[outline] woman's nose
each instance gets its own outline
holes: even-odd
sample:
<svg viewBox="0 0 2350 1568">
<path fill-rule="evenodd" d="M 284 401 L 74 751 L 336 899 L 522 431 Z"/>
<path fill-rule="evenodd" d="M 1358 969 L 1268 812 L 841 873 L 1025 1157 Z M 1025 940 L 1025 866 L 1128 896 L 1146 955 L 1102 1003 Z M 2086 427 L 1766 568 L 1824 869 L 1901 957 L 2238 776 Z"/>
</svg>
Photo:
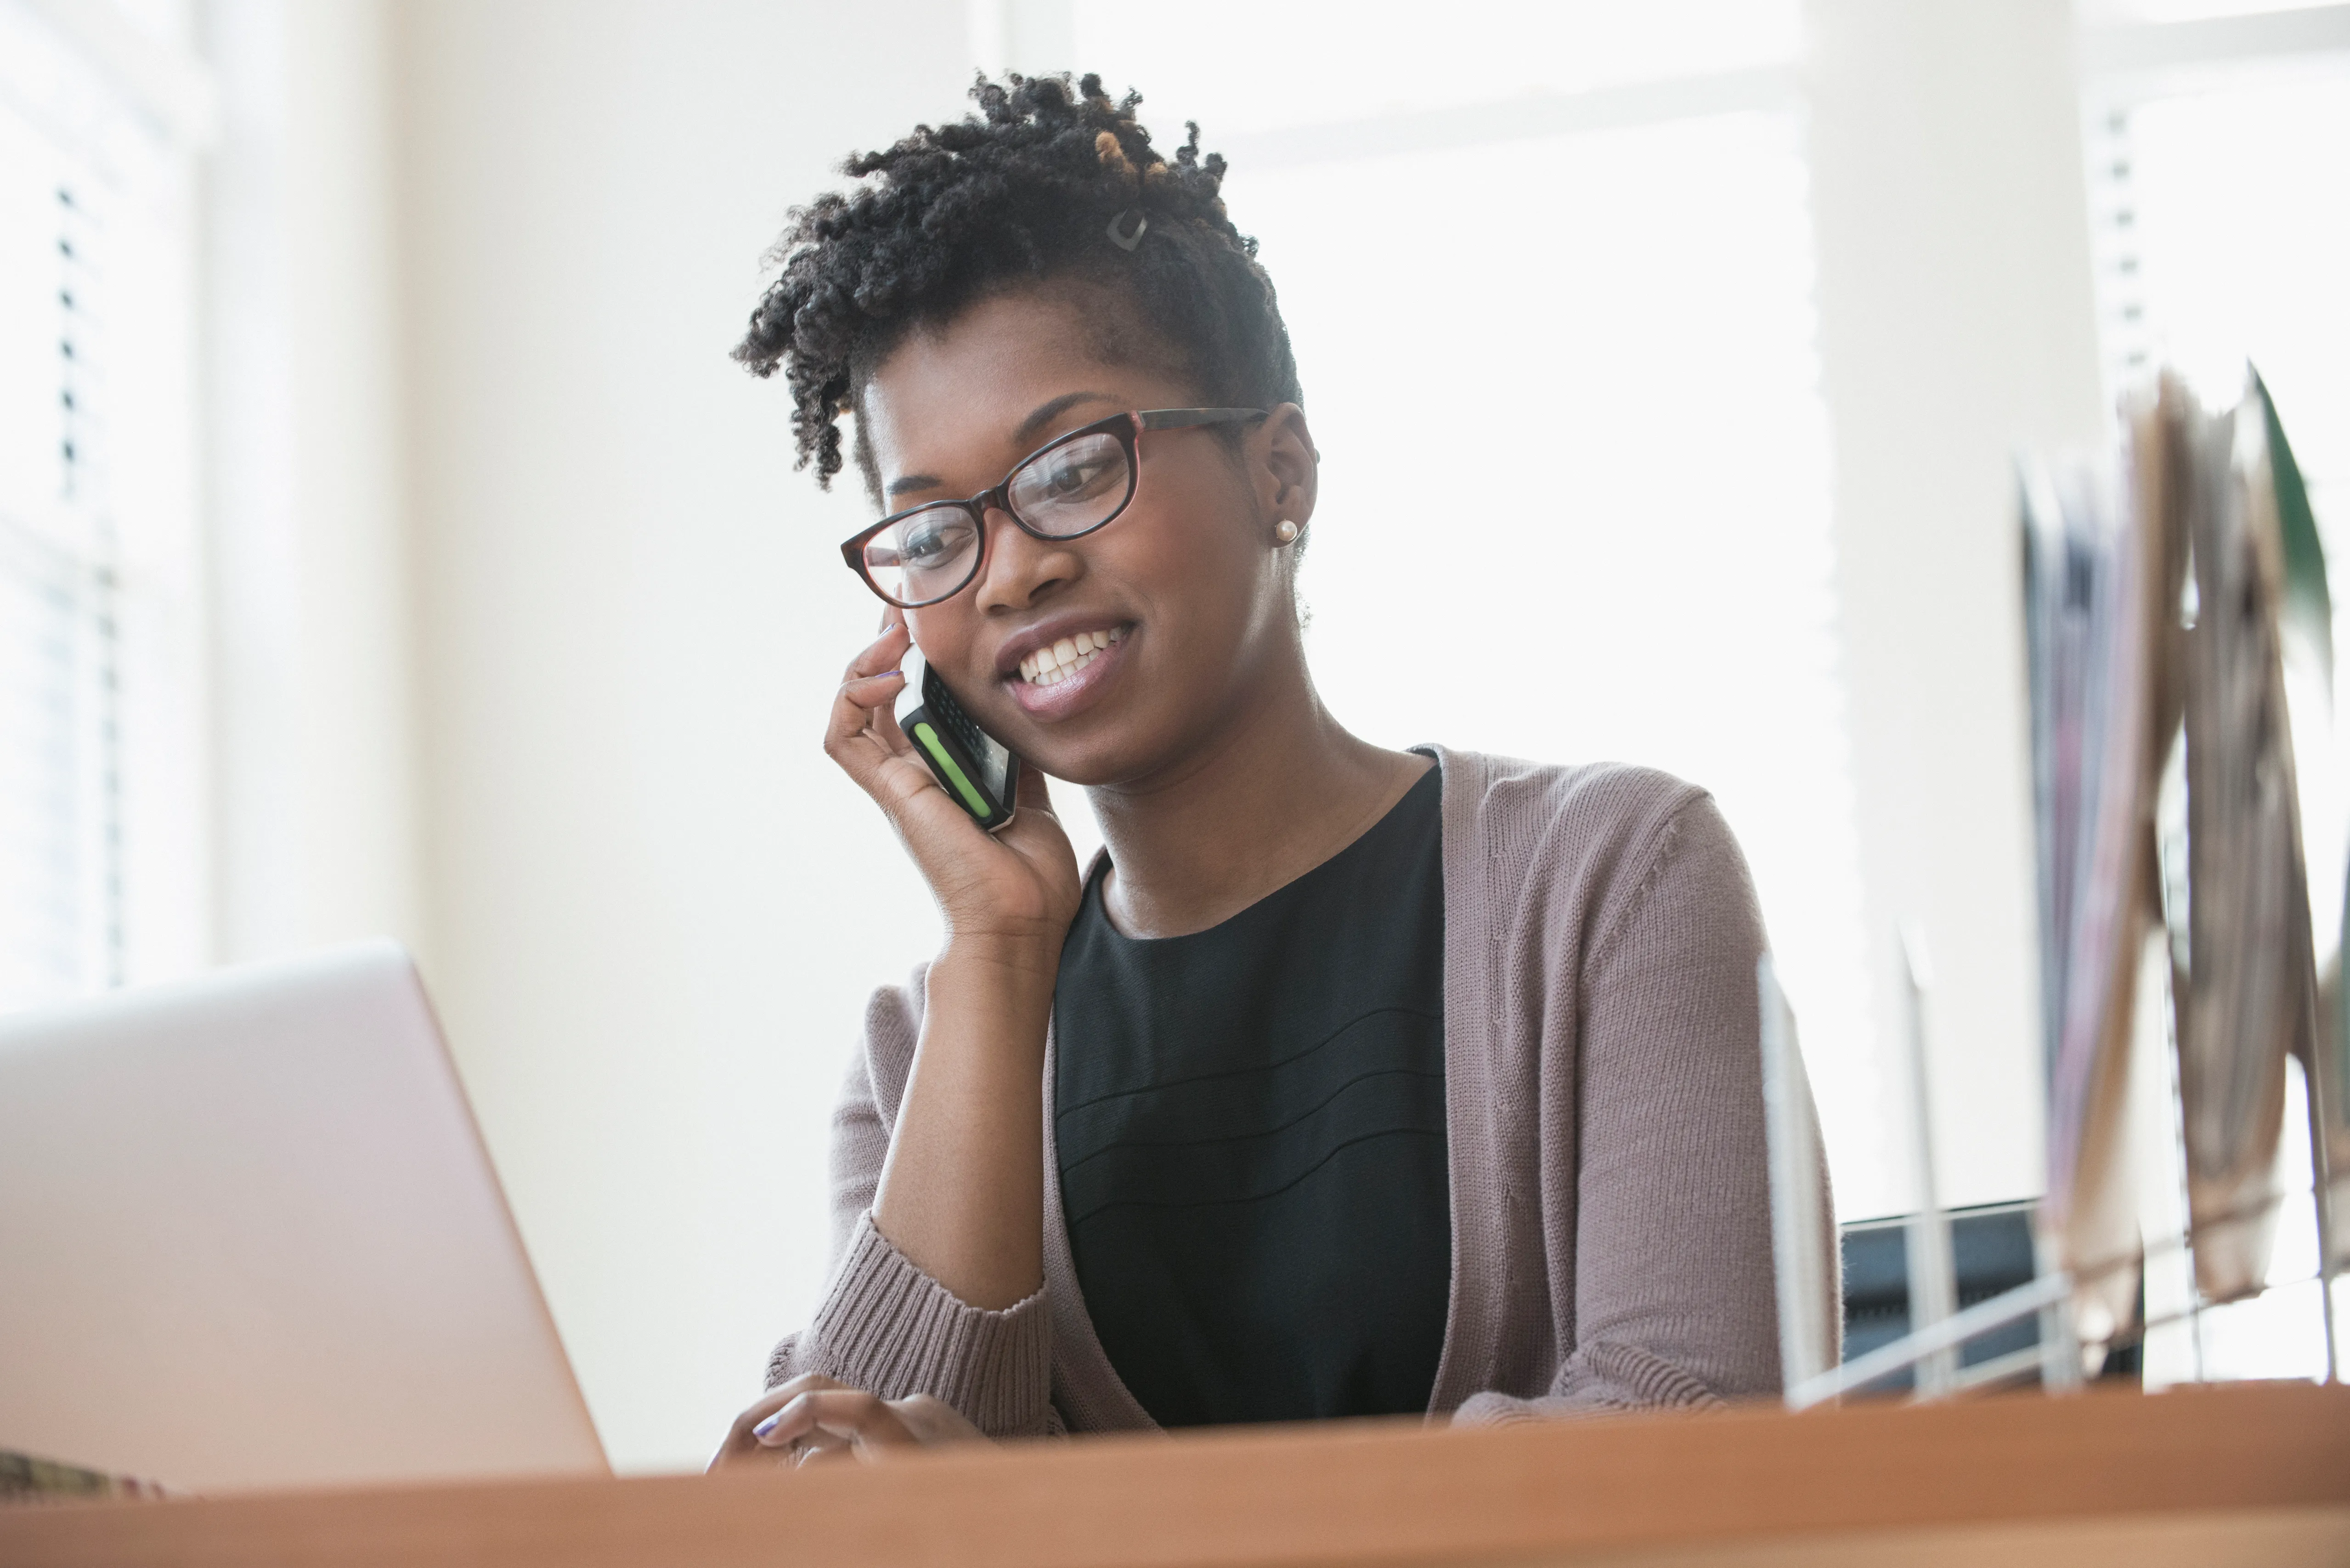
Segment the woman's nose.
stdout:
<svg viewBox="0 0 2350 1568">
<path fill-rule="evenodd" d="M 1023 609 L 1054 587 L 1073 579 L 1083 568 L 1075 548 L 1066 542 L 1037 539 L 1022 529 L 1009 514 L 999 508 L 989 508 L 985 515 L 990 548 L 975 589 L 979 608 Z"/>
</svg>

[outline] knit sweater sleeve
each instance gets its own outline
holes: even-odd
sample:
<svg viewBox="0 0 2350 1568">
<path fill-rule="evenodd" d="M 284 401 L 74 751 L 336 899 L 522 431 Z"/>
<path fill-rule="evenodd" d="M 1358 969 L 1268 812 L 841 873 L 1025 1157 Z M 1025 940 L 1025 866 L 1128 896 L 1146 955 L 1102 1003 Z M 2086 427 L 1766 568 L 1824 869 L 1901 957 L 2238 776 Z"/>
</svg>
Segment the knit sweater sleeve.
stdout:
<svg viewBox="0 0 2350 1568">
<path fill-rule="evenodd" d="M 1711 798 L 1693 790 L 1660 824 L 1645 854 L 1632 856 L 1582 951 L 1573 992 L 1581 1001 L 1575 1069 L 1544 1089 L 1573 1103 L 1545 1105 L 1546 1116 L 1571 1118 L 1575 1153 L 1571 1215 L 1545 1215 L 1545 1229 L 1572 1224 L 1573 1304 L 1565 1353 L 1544 1397 L 1528 1399 L 1479 1393 L 1461 1406 L 1456 1419 L 1470 1422 L 1632 1407 L 1701 1407 L 1780 1388 L 1758 1028 L 1756 963 L 1765 942 L 1744 858 Z"/>
<path fill-rule="evenodd" d="M 919 1035 L 923 976 L 918 972 L 910 987 L 882 987 L 868 1006 L 864 1033 L 833 1115 L 829 1180 L 833 1231 L 831 1277 L 823 1301 L 807 1328 L 781 1341 L 769 1360 L 767 1386 L 812 1372 L 889 1399 L 924 1392 L 952 1405 L 990 1437 L 1040 1435 L 1058 1427 L 1048 1403 L 1051 1350 L 1050 1320 L 1043 1290 L 1003 1310 L 983 1310 L 967 1304 L 898 1251 L 872 1222 L 872 1206 Z"/>
</svg>

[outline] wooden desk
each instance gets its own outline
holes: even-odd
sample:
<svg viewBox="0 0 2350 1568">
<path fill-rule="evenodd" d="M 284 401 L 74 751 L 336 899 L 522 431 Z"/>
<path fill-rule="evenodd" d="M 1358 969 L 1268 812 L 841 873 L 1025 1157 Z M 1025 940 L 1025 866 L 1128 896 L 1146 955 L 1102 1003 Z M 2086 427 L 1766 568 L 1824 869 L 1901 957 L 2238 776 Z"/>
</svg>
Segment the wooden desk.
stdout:
<svg viewBox="0 0 2350 1568">
<path fill-rule="evenodd" d="M 18 1568 L 67 1564 L 545 1564 L 551 1568 L 677 1564 L 1219 1565 L 1506 1563 L 1740 1564 L 2026 1564 L 2350 1563 L 2350 1389 L 2273 1385 L 2053 1399 L 2023 1395 L 1938 1407 L 1611 1417 L 1460 1432 L 1378 1424 L 1044 1442 L 770 1475 L 484 1484 L 341 1493 L 0 1510 L 0 1564 Z"/>
</svg>

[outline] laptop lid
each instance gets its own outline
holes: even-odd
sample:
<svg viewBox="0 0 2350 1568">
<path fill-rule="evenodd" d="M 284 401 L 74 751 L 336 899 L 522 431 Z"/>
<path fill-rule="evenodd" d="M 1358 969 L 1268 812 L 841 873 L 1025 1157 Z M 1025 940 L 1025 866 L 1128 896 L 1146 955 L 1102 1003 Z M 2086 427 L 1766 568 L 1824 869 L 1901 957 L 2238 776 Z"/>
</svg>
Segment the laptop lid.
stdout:
<svg viewBox="0 0 2350 1568">
<path fill-rule="evenodd" d="M 608 1470 L 604 1456 L 416 972 L 398 946 L 379 941 L 0 1019 L 0 1448 L 198 1491 Z"/>
</svg>

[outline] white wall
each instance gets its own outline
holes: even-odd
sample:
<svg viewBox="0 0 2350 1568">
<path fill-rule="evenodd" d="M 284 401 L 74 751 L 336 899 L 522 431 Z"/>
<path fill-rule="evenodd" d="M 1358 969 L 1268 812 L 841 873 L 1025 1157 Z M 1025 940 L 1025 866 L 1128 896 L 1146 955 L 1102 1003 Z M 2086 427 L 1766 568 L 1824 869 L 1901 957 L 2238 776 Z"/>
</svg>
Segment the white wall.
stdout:
<svg viewBox="0 0 2350 1568">
<path fill-rule="evenodd" d="M 866 992 L 936 944 L 929 902 L 884 828 L 822 756 L 816 741 L 837 673 L 879 620 L 834 549 L 863 514 L 854 486 L 827 499 L 791 467 L 787 395 L 728 361 L 786 206 L 827 183 L 839 157 L 963 107 L 964 5 L 438 0 L 401 7 L 396 81 L 404 175 L 402 226 L 430 949 L 428 974 L 558 1322 L 617 1463 L 694 1463 L 759 1387 L 765 1348 L 811 1310 L 825 1258 L 821 1183 L 827 1117 Z"/>
<path fill-rule="evenodd" d="M 1819 277 L 1822 379 L 1834 423 L 1837 576 L 1866 908 L 1878 980 L 1876 1007 L 1888 1170 L 1906 1162 L 1897 928 L 1915 922 L 1935 971 L 1930 1037 L 1942 1200 L 1960 1205 L 2035 1194 L 2043 1184 L 2034 898 L 2013 455 L 2096 442 L 2104 430 L 2070 6 L 2059 0 L 1806 0 L 1806 93 Z"/>
<path fill-rule="evenodd" d="M 224 111 L 207 164 L 207 454 L 212 585 L 214 854 L 213 947 L 222 961 L 263 958 L 357 937 L 390 933 L 415 944 L 425 936 L 415 813 L 404 499 L 385 15 L 381 0 L 234 0 L 207 6 L 203 29 Z"/>
</svg>

